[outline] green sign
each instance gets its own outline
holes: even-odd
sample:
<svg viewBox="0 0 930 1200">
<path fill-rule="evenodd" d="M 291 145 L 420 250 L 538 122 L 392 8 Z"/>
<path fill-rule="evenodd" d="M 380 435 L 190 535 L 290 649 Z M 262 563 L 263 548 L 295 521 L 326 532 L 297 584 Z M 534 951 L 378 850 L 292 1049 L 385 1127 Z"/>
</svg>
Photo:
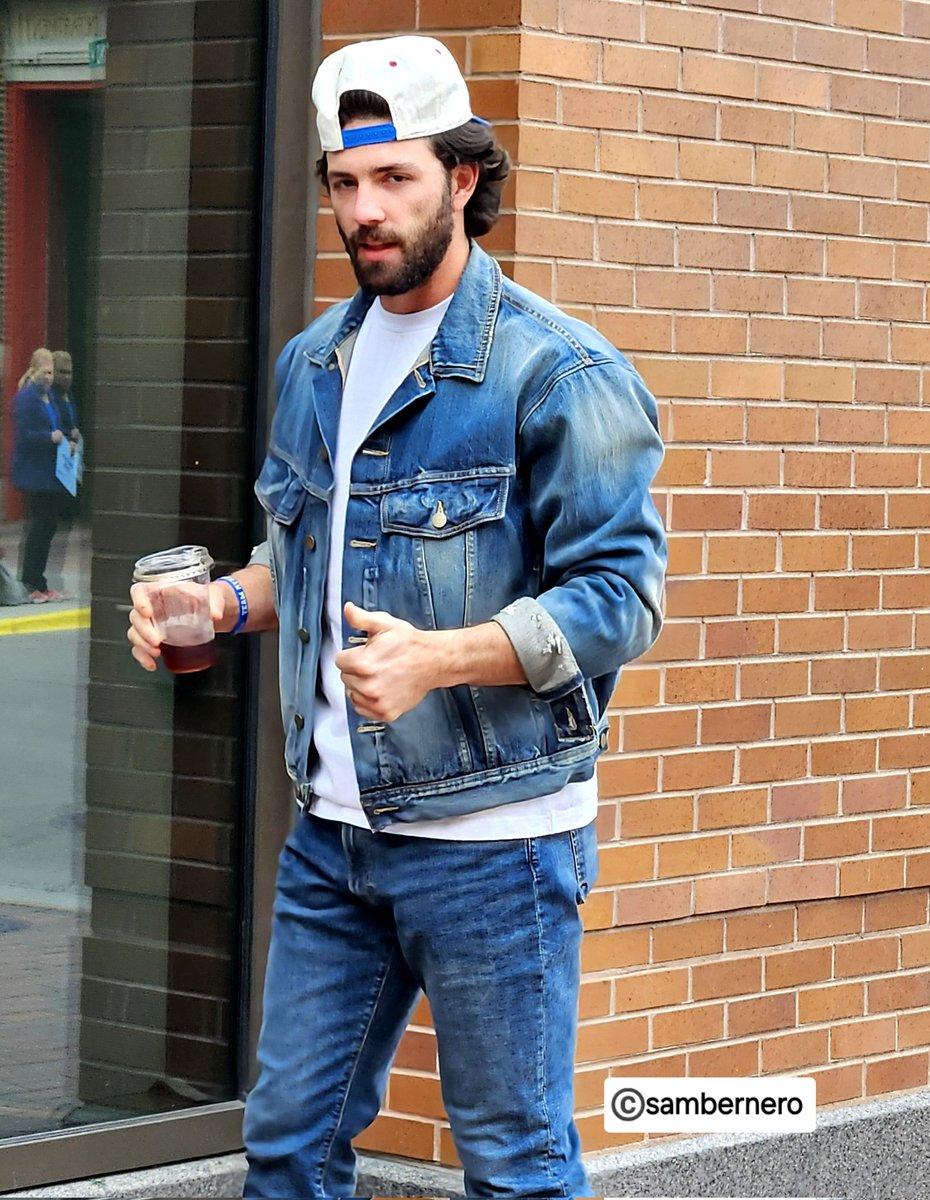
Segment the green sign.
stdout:
<svg viewBox="0 0 930 1200">
<path fill-rule="evenodd" d="M 88 62 L 91 67 L 101 68 L 106 66 L 107 42 L 107 38 L 97 38 L 89 41 L 89 53 Z"/>
</svg>

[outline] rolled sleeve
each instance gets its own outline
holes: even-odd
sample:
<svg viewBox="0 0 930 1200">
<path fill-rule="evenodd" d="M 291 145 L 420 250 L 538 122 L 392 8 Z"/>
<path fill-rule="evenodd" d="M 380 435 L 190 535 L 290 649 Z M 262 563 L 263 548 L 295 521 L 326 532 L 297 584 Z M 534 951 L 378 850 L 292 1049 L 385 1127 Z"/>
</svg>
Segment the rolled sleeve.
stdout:
<svg viewBox="0 0 930 1200">
<path fill-rule="evenodd" d="M 561 692 L 577 685 L 581 678 L 579 668 L 568 642 L 555 620 L 537 600 L 524 596 L 507 606 L 492 618 L 507 634 L 531 688 L 541 695 Z"/>
<path fill-rule="evenodd" d="M 263 566 L 270 569 L 271 565 L 270 560 L 270 551 L 268 542 L 264 541 L 253 548 L 247 566 Z"/>
</svg>

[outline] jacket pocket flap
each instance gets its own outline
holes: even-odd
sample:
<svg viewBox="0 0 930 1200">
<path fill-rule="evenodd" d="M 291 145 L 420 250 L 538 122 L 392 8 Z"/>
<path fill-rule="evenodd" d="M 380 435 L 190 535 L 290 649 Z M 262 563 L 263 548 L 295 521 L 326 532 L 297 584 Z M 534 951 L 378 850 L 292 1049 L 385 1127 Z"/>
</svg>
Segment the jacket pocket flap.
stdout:
<svg viewBox="0 0 930 1200">
<path fill-rule="evenodd" d="M 264 509 L 277 522 L 287 525 L 292 524 L 301 512 L 307 496 L 307 491 L 299 476 L 288 463 L 269 454 L 255 485 L 255 492 Z"/>
<path fill-rule="evenodd" d="M 453 536 L 482 523 L 500 518 L 504 514 L 509 480 L 507 476 L 485 476 L 445 480 L 425 480 L 382 495 L 380 510 L 382 531 L 433 538 Z"/>
</svg>

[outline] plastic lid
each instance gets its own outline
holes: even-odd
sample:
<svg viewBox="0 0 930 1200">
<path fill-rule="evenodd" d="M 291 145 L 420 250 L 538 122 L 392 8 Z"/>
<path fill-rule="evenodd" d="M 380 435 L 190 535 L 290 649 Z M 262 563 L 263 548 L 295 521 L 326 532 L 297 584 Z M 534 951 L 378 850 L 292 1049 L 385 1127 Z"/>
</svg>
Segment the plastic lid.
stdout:
<svg viewBox="0 0 930 1200">
<path fill-rule="evenodd" d="M 186 545 L 154 553 L 143 557 L 135 562 L 133 577 L 135 582 L 177 583 L 196 578 L 206 573 L 208 577 L 214 562 L 205 546 Z"/>
</svg>

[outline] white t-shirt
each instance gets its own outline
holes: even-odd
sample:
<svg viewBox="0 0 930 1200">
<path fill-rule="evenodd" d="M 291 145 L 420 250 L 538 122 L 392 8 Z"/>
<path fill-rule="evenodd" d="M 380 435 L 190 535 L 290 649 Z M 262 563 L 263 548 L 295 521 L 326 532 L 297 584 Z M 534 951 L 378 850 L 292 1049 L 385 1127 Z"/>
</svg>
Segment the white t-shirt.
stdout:
<svg viewBox="0 0 930 1200">
<path fill-rule="evenodd" d="M 314 737 L 318 760 L 311 782 L 314 799 L 311 807 L 315 815 L 367 828 L 368 822 L 361 807 L 348 724 L 346 693 L 334 658 L 342 643 L 342 576 L 345 530 L 352 462 L 379 413 L 433 339 L 452 297 L 433 307 L 413 314 L 389 314 L 377 298 L 359 328 L 344 389 L 334 465 L 330 550 L 324 602 L 323 635 L 320 658 L 320 687 L 316 699 Z M 389 826 L 385 832 L 457 840 L 494 840 L 540 836 L 578 828 L 595 819 L 597 807 L 596 779 L 568 785 L 558 793 L 461 816 Z"/>
</svg>

